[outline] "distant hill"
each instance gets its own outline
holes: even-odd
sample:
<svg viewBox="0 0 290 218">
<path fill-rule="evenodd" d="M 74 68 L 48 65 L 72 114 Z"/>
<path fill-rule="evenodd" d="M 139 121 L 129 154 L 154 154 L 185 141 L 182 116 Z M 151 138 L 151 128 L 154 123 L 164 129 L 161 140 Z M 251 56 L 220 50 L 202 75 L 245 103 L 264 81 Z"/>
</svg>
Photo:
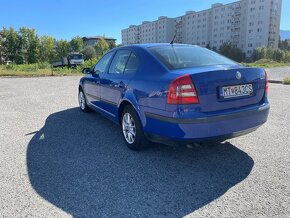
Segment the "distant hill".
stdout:
<svg viewBox="0 0 290 218">
<path fill-rule="evenodd" d="M 280 30 L 280 34 L 281 40 L 288 39 L 290 39 L 290 30 Z"/>
</svg>

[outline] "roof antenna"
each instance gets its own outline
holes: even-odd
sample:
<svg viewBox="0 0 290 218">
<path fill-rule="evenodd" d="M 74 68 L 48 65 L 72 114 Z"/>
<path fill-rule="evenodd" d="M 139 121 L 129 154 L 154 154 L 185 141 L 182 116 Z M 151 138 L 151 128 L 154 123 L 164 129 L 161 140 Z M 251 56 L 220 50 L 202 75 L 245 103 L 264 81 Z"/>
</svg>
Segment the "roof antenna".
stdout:
<svg viewBox="0 0 290 218">
<path fill-rule="evenodd" d="M 170 43 L 172 46 L 174 43 L 174 41 L 176 37 L 177 33 L 176 31 L 175 34 L 171 42 Z"/>
</svg>

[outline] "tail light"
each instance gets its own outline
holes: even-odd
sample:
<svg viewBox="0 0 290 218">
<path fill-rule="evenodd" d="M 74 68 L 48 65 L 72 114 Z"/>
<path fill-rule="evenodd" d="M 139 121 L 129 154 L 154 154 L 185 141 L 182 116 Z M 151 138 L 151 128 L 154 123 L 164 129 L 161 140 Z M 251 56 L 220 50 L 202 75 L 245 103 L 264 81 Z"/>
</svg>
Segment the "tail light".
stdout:
<svg viewBox="0 0 290 218">
<path fill-rule="evenodd" d="M 268 76 L 266 70 L 265 73 L 265 93 L 268 94 Z"/>
<path fill-rule="evenodd" d="M 199 103 L 196 90 L 190 76 L 186 74 L 175 79 L 170 83 L 169 88 L 167 94 L 167 104 L 195 104 Z"/>
</svg>

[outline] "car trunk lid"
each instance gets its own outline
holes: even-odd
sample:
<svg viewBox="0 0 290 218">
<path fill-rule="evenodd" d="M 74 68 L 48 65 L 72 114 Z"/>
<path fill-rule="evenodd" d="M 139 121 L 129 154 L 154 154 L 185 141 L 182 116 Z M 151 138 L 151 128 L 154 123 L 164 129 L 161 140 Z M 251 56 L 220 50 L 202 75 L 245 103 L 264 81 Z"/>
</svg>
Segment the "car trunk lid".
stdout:
<svg viewBox="0 0 290 218">
<path fill-rule="evenodd" d="M 257 104 L 262 100 L 265 92 L 265 73 L 263 69 L 256 68 L 252 68 L 244 67 L 240 65 L 230 66 L 223 66 L 219 65 L 217 66 L 211 66 L 191 68 L 180 70 L 179 69 L 179 73 L 184 74 L 189 74 L 191 77 L 195 87 L 196 88 L 200 106 L 201 106 L 201 111 L 205 112 L 209 112 L 243 107 L 245 106 Z M 223 87 L 228 90 L 232 89 L 232 94 L 238 93 L 238 96 L 234 97 L 228 96 L 224 97 L 223 95 L 228 93 L 222 93 Z M 252 92 L 248 95 L 243 95 L 240 89 L 244 89 L 248 89 L 252 88 Z M 237 91 L 233 90 L 237 88 Z M 244 92 L 247 94 L 250 92 Z"/>
</svg>

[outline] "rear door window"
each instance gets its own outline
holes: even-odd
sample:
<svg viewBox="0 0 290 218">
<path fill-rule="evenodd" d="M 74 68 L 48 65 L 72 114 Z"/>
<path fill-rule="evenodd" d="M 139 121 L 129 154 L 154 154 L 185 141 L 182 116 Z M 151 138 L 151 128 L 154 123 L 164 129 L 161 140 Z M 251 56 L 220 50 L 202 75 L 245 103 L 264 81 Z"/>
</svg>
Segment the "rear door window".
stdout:
<svg viewBox="0 0 290 218">
<path fill-rule="evenodd" d="M 131 51 L 127 50 L 121 50 L 117 51 L 112 62 L 109 70 L 109 74 L 123 74 L 127 63 L 131 53 Z"/>
<path fill-rule="evenodd" d="M 131 53 L 131 54 L 125 68 L 124 73 L 125 74 L 134 74 L 137 70 L 139 65 L 139 61 L 135 54 L 133 53 Z"/>
</svg>

